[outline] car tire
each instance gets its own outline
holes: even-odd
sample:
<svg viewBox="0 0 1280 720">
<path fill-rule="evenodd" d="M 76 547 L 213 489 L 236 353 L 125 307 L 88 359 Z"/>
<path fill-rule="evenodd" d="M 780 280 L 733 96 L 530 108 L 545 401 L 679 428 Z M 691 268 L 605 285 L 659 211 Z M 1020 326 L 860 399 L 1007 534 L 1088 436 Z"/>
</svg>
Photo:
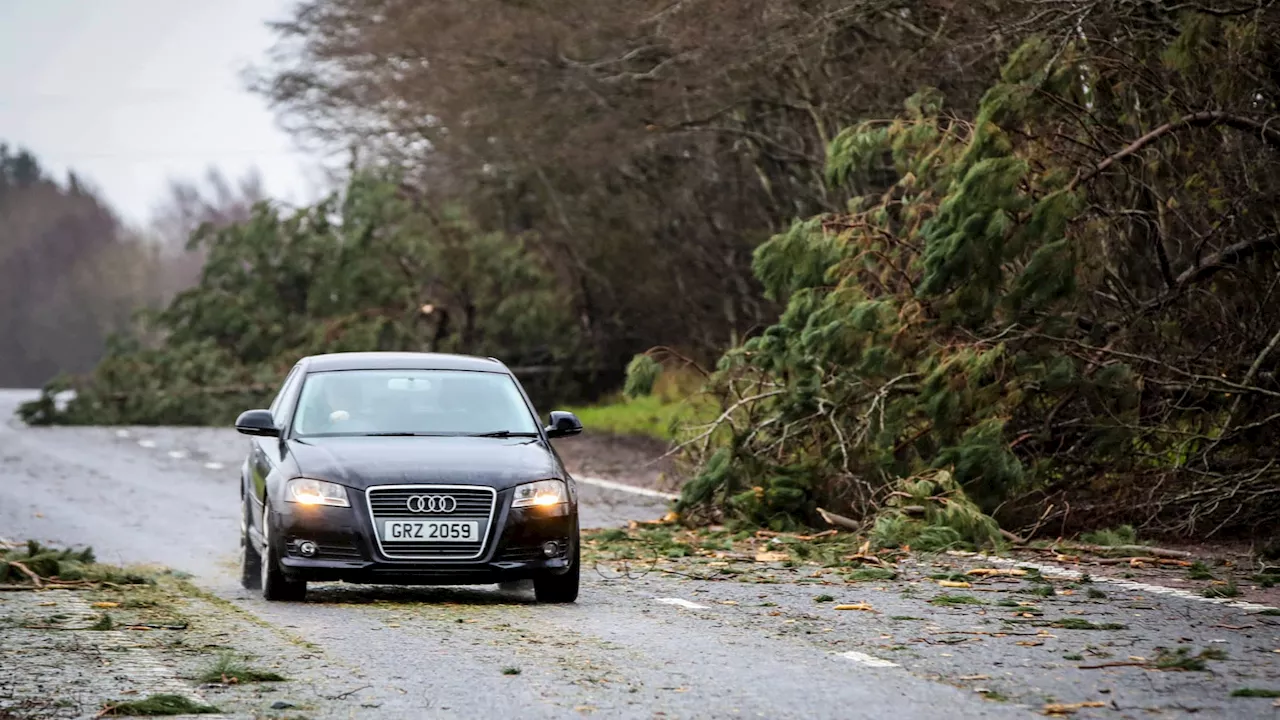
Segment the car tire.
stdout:
<svg viewBox="0 0 1280 720">
<path fill-rule="evenodd" d="M 579 543 L 575 541 L 570 569 L 562 574 L 547 574 L 534 579 L 535 599 L 541 603 L 574 603 L 579 593 L 580 577 L 580 556 Z"/>
<path fill-rule="evenodd" d="M 241 584 L 243 588 L 250 590 L 257 590 L 261 589 L 262 580 L 261 555 L 253 542 L 249 531 L 251 524 L 251 510 L 248 496 L 243 496 L 242 501 L 240 548 Z"/>
<path fill-rule="evenodd" d="M 269 506 L 264 505 L 263 518 L 263 528 L 264 548 L 261 561 L 261 588 L 264 599 L 271 601 L 301 601 L 305 599 L 307 587 L 306 581 L 291 580 L 284 573 L 279 564 L 275 547 L 270 536 L 270 523 L 271 519 Z"/>
</svg>

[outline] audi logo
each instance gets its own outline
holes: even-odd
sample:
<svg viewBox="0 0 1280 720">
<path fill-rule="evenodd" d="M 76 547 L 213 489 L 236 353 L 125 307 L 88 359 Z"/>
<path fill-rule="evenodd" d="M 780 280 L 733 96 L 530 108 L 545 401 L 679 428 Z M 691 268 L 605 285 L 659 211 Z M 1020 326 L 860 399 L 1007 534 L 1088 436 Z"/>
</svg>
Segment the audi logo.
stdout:
<svg viewBox="0 0 1280 720">
<path fill-rule="evenodd" d="M 447 495 L 414 495 L 406 499 L 406 507 L 410 512 L 421 513 L 452 513 L 456 508 L 457 502 L 454 497 Z"/>
</svg>

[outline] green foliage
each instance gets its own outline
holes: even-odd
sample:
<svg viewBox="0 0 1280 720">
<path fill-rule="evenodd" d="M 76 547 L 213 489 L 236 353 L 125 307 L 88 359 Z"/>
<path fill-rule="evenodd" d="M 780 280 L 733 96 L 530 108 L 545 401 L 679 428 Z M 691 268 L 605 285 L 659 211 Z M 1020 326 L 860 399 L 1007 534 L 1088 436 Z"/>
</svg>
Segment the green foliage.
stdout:
<svg viewBox="0 0 1280 720">
<path fill-rule="evenodd" d="M 627 398 L 633 399 L 650 395 L 663 370 L 661 364 L 645 353 L 637 356 L 627 365 L 625 382 L 623 393 Z"/>
<path fill-rule="evenodd" d="M 1204 589 L 1201 593 L 1204 597 L 1213 598 L 1230 598 L 1239 596 L 1241 593 L 1234 578 L 1230 578 L 1222 585 L 1214 584 Z"/>
<path fill-rule="evenodd" d="M 162 716 L 196 714 L 216 714 L 221 712 L 218 708 L 196 702 L 184 696 L 173 694 L 155 694 L 139 700 L 119 701 L 107 703 L 96 717 L 137 716 Z"/>
<path fill-rule="evenodd" d="M 623 397 L 609 398 L 604 402 L 582 407 L 569 407 L 590 431 L 610 434 L 644 436 L 666 441 L 677 439 L 683 427 L 713 420 L 718 411 L 713 402 L 702 396 L 693 396 L 681 399 L 669 399 L 656 394 L 630 399 Z"/>
<path fill-rule="evenodd" d="M 31 583 L 33 579 L 21 567 L 44 579 L 57 579 L 69 581 L 85 580 L 92 582 L 107 582 L 123 585 L 153 584 L 155 580 L 152 574 L 144 571 L 97 563 L 92 548 L 73 549 L 48 547 L 34 540 L 29 540 L 23 544 L 11 547 L 0 545 L 0 584 Z"/>
<path fill-rule="evenodd" d="M 986 604 L 981 600 L 973 595 L 951 594 L 943 594 L 935 597 L 930 600 L 930 604 L 942 606 L 967 605 L 981 605 Z"/>
<path fill-rule="evenodd" d="M 1231 697 L 1269 698 L 1280 698 L 1280 690 L 1269 689 L 1251 688 L 1246 687 L 1237 689 L 1232 691 Z"/>
<path fill-rule="evenodd" d="M 1140 543 L 1136 531 L 1131 525 L 1122 525 L 1114 528 L 1101 529 L 1084 533 L 1079 537 L 1083 542 L 1106 547 L 1126 545 L 1136 545 Z"/>
<path fill-rule="evenodd" d="M 1200 561 L 1194 561 L 1188 569 L 1186 577 L 1191 580 L 1213 580 L 1214 576 L 1208 566 Z"/>
<path fill-rule="evenodd" d="M 223 653 L 196 677 L 198 683 L 225 683 L 268 682 L 278 682 L 287 679 L 272 671 L 260 670 L 248 665 L 244 660 L 230 653 Z"/>
<path fill-rule="evenodd" d="M 1205 179 L 1236 183 L 1218 164 L 1225 148 L 1249 146 L 1259 161 L 1240 157 L 1252 185 L 1234 185 L 1262 220 L 1256 233 L 1272 233 L 1280 218 L 1265 198 L 1280 190 L 1267 173 L 1276 148 L 1234 133 L 1254 120 L 1233 120 L 1229 129 L 1202 115 L 1184 127 L 1169 123 L 1187 107 L 1218 107 L 1225 94 L 1203 77 L 1241 91 L 1240 80 L 1220 71 L 1232 62 L 1252 73 L 1266 64 L 1258 35 L 1275 24 L 1160 11 L 1161 32 L 1141 35 L 1122 59 L 1069 33 L 1024 35 L 975 108 L 947 108 L 934 88 L 911 97 L 897 118 L 850 124 L 828 142 L 825 175 L 830 188 L 851 194 L 846 211 L 801 218 L 756 249 L 753 267 L 767 297 L 786 303 L 778 321 L 723 355 L 708 385 L 727 412 L 719 437 L 689 450 L 699 469 L 680 503 L 689 518 L 739 518 L 775 527 L 820 522 L 819 508 L 867 522 L 878 545 L 931 549 L 999 544 L 998 520 L 1045 528 L 1043 513 L 1086 526 L 1163 516 L 1183 533 L 1212 516 L 1234 528 L 1248 527 L 1229 476 L 1261 497 L 1277 478 L 1277 458 L 1257 444 L 1280 412 L 1273 395 L 1240 393 L 1239 387 L 1266 379 L 1239 376 L 1261 358 L 1280 318 L 1255 300 L 1276 278 L 1270 259 L 1225 275 L 1192 274 L 1209 251 L 1184 251 L 1227 227 L 1220 220 L 1231 207 Z M 1104 545 L 1136 544 L 1131 525 L 1086 539 Z M 940 503 L 914 485 L 932 472 L 947 473 Z M 1226 334 L 1248 349 L 1229 362 L 1220 356 Z M 1167 77 L 1169 95 L 1147 93 L 1151 72 Z M 1220 318 L 1265 316 L 1251 332 Z M 1246 503 L 1256 521 L 1275 521 L 1265 503 Z M 1259 122 L 1269 112 L 1256 105 L 1238 112 Z"/>
<path fill-rule="evenodd" d="M 1179 647 L 1172 651 L 1165 649 L 1161 649 L 1155 658 L 1154 665 L 1157 669 L 1168 670 L 1195 671 L 1207 671 L 1207 660 L 1222 660 L 1226 658 L 1226 653 L 1221 650 L 1208 648 L 1195 655 L 1190 654 L 1190 648 L 1184 647 Z"/>
<path fill-rule="evenodd" d="M 344 194 L 292 212 L 261 203 L 247 222 L 217 228 L 207 225 L 193 234 L 189 245 L 208 254 L 198 286 L 179 294 L 165 310 L 143 315 L 142 322 L 163 340 L 150 346 L 118 336 L 109 345 L 107 355 L 87 378 L 62 378 L 46 387 L 42 397 L 20 410 L 29 423 L 225 424 L 247 407 L 264 407 L 292 364 L 305 355 L 356 350 L 406 350 L 498 355 L 510 364 L 560 364 L 581 355 L 573 318 L 551 275 L 520 239 L 482 231 L 454 208 L 425 208 L 403 193 L 395 178 L 363 173 L 352 180 Z M 77 393 L 64 410 L 57 409 L 50 396 L 66 387 Z M 558 387 L 530 388 L 553 394 L 570 390 L 562 377 Z"/>
<path fill-rule="evenodd" d="M 1051 626 L 1057 628 L 1075 630 L 1122 630 L 1128 628 L 1125 625 L 1116 623 L 1096 623 L 1080 618 L 1064 618 L 1053 622 L 1052 621 Z"/>
<path fill-rule="evenodd" d="M 871 534 L 871 543 L 882 548 L 909 546 L 916 550 L 928 551 L 981 547 L 1000 547 L 1002 542 L 997 524 L 966 496 L 965 492 L 948 471 L 939 470 L 926 477 L 904 479 L 898 483 L 875 521 Z"/>
<path fill-rule="evenodd" d="M 851 571 L 844 575 L 844 579 L 849 582 L 878 581 L 895 579 L 897 576 L 897 572 L 886 568 L 868 567 Z"/>
</svg>

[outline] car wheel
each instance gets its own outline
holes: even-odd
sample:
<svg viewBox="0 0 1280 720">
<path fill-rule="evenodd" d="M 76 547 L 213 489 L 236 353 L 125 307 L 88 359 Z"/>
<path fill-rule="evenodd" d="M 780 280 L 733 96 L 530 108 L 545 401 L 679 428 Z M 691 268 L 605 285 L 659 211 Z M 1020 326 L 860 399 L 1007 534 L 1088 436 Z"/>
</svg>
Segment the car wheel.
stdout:
<svg viewBox="0 0 1280 720">
<path fill-rule="evenodd" d="M 261 588 L 262 578 L 262 559 L 250 536 L 249 530 L 251 523 L 251 510 L 248 496 L 245 496 L 242 501 L 240 544 L 241 585 L 246 589 L 257 590 Z"/>
<path fill-rule="evenodd" d="M 264 598 L 269 601 L 302 601 L 306 597 L 307 582 L 288 579 L 279 565 L 276 548 L 271 538 L 271 520 L 269 506 L 264 505 L 263 518 L 263 529 L 264 547 L 261 563 L 261 589 Z"/>
<path fill-rule="evenodd" d="M 572 603 L 576 601 L 579 592 L 580 574 L 580 557 L 579 544 L 576 540 L 572 557 L 571 566 L 567 572 L 558 575 L 548 574 L 534 579 L 535 598 L 538 602 L 549 603 Z"/>
</svg>

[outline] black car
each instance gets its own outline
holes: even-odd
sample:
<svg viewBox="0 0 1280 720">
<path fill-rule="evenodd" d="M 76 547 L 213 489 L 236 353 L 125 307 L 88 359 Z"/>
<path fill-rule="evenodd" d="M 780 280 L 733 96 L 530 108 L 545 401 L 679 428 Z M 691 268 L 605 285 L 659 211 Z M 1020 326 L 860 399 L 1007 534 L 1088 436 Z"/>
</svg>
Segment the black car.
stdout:
<svg viewBox="0 0 1280 720">
<path fill-rule="evenodd" d="M 522 385 L 504 364 L 494 359 L 447 354 L 370 352 L 318 355 L 302 359 L 289 373 L 269 409 L 245 411 L 236 421 L 237 431 L 254 437 L 242 472 L 242 585 L 261 590 L 267 600 L 302 600 L 309 581 L 445 585 L 501 583 L 532 579 L 538 601 L 564 603 L 576 601 L 580 576 L 578 502 L 575 484 L 548 440 L 580 433 L 583 426 L 571 412 L 552 412 L 544 429 Z"/>
</svg>

